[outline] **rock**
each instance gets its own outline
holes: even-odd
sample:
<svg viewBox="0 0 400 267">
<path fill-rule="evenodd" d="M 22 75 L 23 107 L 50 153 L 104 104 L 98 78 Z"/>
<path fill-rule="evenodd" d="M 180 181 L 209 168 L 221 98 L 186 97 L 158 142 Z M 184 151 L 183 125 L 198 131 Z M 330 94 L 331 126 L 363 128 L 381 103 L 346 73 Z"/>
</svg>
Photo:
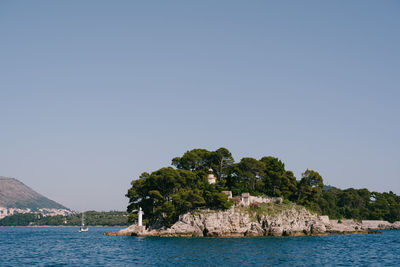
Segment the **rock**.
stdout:
<svg viewBox="0 0 400 267">
<path fill-rule="evenodd" d="M 330 223 L 329 216 L 319 216 L 319 219 L 326 225 L 330 225 Z"/>
<path fill-rule="evenodd" d="M 179 221 L 173 225 L 170 229 L 171 234 L 174 234 L 178 236 L 202 236 L 203 231 L 198 227 L 198 226 L 185 223 L 181 221 Z"/>
<path fill-rule="evenodd" d="M 276 236 L 289 236 L 312 235 L 335 234 L 366 233 L 370 230 L 381 229 L 400 229 L 400 222 L 392 223 L 384 221 L 367 221 L 359 222 L 352 220 L 343 220 L 339 222 L 336 220 L 329 220 L 329 216 L 319 216 L 311 213 L 303 207 L 295 205 L 290 206 L 283 206 L 286 208 L 279 211 L 272 212 L 267 209 L 258 214 L 254 210 L 249 207 L 241 207 L 237 206 L 225 211 L 200 210 L 187 213 L 180 216 L 177 222 L 169 228 L 151 229 L 147 229 L 134 225 L 116 232 L 104 233 L 110 235 L 160 236 L 207 236 L 211 237 L 250 236 L 263 236 L 267 235 Z"/>
<path fill-rule="evenodd" d="M 136 235 L 141 235 L 146 232 L 146 230 L 144 226 L 132 225 L 127 228 L 123 229 L 122 229 L 116 232 L 104 232 L 105 235 L 125 236 Z"/>
<path fill-rule="evenodd" d="M 269 235 L 274 236 L 282 236 L 283 234 L 283 227 L 281 226 L 273 226 L 271 227 L 270 227 L 269 231 Z"/>
<path fill-rule="evenodd" d="M 263 229 L 262 228 L 260 224 L 256 223 L 252 223 L 249 230 L 248 230 L 243 234 L 246 236 L 263 236 L 265 234 L 265 230 Z"/>
<path fill-rule="evenodd" d="M 317 222 L 311 225 L 310 233 L 311 232 L 313 234 L 321 234 L 326 232 L 326 228 L 324 223 L 322 222 Z"/>
</svg>

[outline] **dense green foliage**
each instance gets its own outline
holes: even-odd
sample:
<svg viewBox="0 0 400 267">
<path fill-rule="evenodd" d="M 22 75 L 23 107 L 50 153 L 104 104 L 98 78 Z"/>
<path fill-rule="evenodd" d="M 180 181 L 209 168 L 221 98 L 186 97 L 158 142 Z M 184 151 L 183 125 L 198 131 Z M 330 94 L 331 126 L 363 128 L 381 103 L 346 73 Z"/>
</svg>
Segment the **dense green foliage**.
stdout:
<svg viewBox="0 0 400 267">
<path fill-rule="evenodd" d="M 206 168 L 199 168 L 195 170 L 176 169 L 170 167 L 163 168 L 150 174 L 144 172 L 139 179 L 132 181 L 132 186 L 128 191 L 127 195 L 130 199 L 130 204 L 127 211 L 131 212 L 141 206 L 146 216 L 146 220 L 153 225 L 169 225 L 177 220 L 178 215 L 197 208 L 226 209 L 232 205 L 228 200 L 225 194 L 220 191 L 225 188 L 221 183 L 213 184 L 208 184 L 206 177 L 207 173 Z M 131 220 L 135 219 L 135 214 L 132 214 Z"/>
<path fill-rule="evenodd" d="M 30 225 L 30 223 L 37 220 L 39 215 L 31 213 L 27 213 L 25 214 L 18 214 L 10 216 L 4 217 L 4 218 L 0 220 L 0 226 L 26 226 Z"/>
<path fill-rule="evenodd" d="M 58 215 L 56 216 L 44 216 L 40 214 L 32 213 L 27 213 L 25 214 L 17 214 L 3 218 L 0 222 L 0 226 L 58 226 L 62 225 L 67 226 L 80 226 L 81 224 L 82 214 L 75 214 L 67 216 Z M 90 211 L 86 211 L 85 214 L 85 224 L 91 226 L 99 225 L 106 226 L 122 226 L 128 224 L 128 215 L 126 212 L 116 211 L 104 212 Z"/>
<path fill-rule="evenodd" d="M 277 158 L 269 156 L 259 160 L 247 157 L 236 163 L 228 149 L 222 148 L 215 151 L 209 151 L 205 149 L 195 149 L 188 151 L 181 157 L 177 157 L 172 160 L 172 165 L 177 168 L 168 167 L 160 169 L 152 173 L 143 173 L 137 180 L 133 180 L 126 196 L 129 198 L 128 212 L 131 213 L 130 221 L 136 220 L 137 215 L 133 212 L 141 206 L 145 213 L 145 222 L 153 225 L 168 226 L 175 222 L 180 214 L 199 208 L 222 209 L 228 209 L 232 204 L 221 191 L 226 190 L 231 190 L 234 196 L 247 191 L 254 195 L 280 196 L 289 201 L 305 206 L 317 213 L 328 215 L 332 218 L 381 219 L 391 221 L 400 220 L 400 197 L 391 192 L 387 193 L 370 192 L 366 189 L 351 189 L 342 190 L 329 186 L 324 186 L 323 179 L 318 172 L 307 169 L 302 175 L 301 179 L 297 180 L 292 171 L 286 170 L 283 162 Z M 214 170 L 218 183 L 209 185 L 206 178 L 210 167 Z"/>
<path fill-rule="evenodd" d="M 318 207 L 320 212 L 334 218 L 350 218 L 359 219 L 386 220 L 392 222 L 400 220 L 400 197 L 392 192 L 386 193 L 371 192 L 367 189 L 356 189 L 350 188 L 345 190 L 341 190 L 336 188 L 331 188 L 328 190 L 324 190 L 321 197 L 315 201 L 315 206 Z"/>
</svg>

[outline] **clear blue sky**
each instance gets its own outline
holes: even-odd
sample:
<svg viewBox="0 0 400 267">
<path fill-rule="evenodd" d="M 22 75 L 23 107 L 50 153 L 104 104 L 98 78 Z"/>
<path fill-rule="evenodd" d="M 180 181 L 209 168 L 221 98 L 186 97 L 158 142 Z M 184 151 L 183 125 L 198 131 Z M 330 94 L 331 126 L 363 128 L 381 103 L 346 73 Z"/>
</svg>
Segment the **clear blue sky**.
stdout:
<svg viewBox="0 0 400 267">
<path fill-rule="evenodd" d="M 237 161 L 246 155 L 258 158 L 268 155 L 278 156 L 297 177 L 307 168 L 319 171 L 326 183 L 342 188 L 353 187 L 400 193 L 400 1 L 234 1 L 0 1 L 0 175 L 16 177 L 39 192 L 73 209 L 121 210 L 126 208 L 127 200 L 124 196 L 132 180 L 145 171 L 152 171 L 170 164 L 171 159 L 193 148 L 217 149 L 222 146 L 230 149 Z"/>
</svg>

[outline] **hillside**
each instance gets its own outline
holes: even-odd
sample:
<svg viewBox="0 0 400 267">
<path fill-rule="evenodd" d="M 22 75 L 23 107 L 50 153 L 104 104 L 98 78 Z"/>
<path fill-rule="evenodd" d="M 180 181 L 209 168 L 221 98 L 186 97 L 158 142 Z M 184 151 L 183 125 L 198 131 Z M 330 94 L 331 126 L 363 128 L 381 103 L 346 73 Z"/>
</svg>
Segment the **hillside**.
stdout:
<svg viewBox="0 0 400 267">
<path fill-rule="evenodd" d="M 49 199 L 33 190 L 18 180 L 14 178 L 4 177 L 0 176 L 0 207 L 10 208 L 29 209 L 33 211 L 44 208 L 53 209 L 69 209 L 56 202 Z"/>
</svg>

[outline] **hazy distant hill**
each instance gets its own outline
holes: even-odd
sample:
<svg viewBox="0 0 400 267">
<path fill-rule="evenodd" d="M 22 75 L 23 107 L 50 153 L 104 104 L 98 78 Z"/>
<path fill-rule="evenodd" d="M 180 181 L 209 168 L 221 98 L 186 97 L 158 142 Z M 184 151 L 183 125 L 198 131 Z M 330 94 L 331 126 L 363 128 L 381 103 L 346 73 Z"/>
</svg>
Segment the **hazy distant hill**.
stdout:
<svg viewBox="0 0 400 267">
<path fill-rule="evenodd" d="M 0 176 L 0 207 L 13 208 L 17 208 L 24 209 L 29 208 L 34 211 L 41 208 L 60 209 L 69 209 L 62 205 L 45 197 L 38 193 L 33 190 L 18 180 L 13 178 L 4 177 Z"/>
</svg>

